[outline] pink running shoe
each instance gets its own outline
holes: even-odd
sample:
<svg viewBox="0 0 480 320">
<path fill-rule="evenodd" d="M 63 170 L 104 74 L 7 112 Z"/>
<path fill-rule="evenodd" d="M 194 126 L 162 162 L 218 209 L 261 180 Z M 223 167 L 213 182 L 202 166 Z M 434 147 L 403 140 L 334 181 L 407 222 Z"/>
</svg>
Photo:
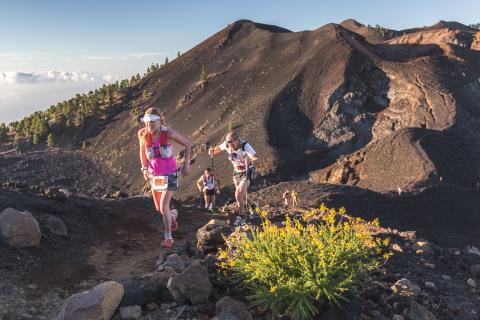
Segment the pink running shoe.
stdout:
<svg viewBox="0 0 480 320">
<path fill-rule="evenodd" d="M 173 245 L 173 239 L 164 239 L 161 243 L 161 247 L 166 248 L 171 248 Z"/>
</svg>

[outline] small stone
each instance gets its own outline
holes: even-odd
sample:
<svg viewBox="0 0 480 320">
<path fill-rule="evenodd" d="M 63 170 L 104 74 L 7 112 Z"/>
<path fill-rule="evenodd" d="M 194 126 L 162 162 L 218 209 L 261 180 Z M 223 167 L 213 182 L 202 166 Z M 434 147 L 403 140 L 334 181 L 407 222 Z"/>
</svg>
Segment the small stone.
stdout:
<svg viewBox="0 0 480 320">
<path fill-rule="evenodd" d="M 157 310 L 159 307 L 157 303 L 153 302 L 150 302 L 152 303 L 148 303 L 146 306 L 146 309 L 150 311 Z"/>
<path fill-rule="evenodd" d="M 253 320 L 252 316 L 248 310 L 243 302 L 234 299 L 228 296 L 225 296 L 216 302 L 216 314 L 220 320 L 226 319 L 225 320 L 229 319 L 244 320 Z"/>
<path fill-rule="evenodd" d="M 53 215 L 45 214 L 40 216 L 39 216 L 38 220 L 42 228 L 47 229 L 50 233 L 65 237 L 69 235 L 68 234 L 67 228 L 63 220 Z"/>
<path fill-rule="evenodd" d="M 167 310 L 175 307 L 176 305 L 176 303 L 172 302 L 170 303 L 163 303 L 160 305 L 160 309 L 163 310 Z"/>
<path fill-rule="evenodd" d="M 408 306 L 408 302 L 406 301 L 395 301 L 397 302 L 393 302 L 392 307 L 394 312 L 397 313 L 402 313 Z"/>
<path fill-rule="evenodd" d="M 163 264 L 163 267 L 167 267 L 168 266 L 173 268 L 177 273 L 181 273 L 185 268 L 185 264 L 184 262 L 179 255 L 175 254 L 171 254 L 173 255 L 169 255 L 166 260 Z"/>
<path fill-rule="evenodd" d="M 430 242 L 423 240 L 417 240 L 412 246 L 412 250 L 416 251 L 421 251 L 421 254 L 429 254 L 433 252 Z"/>
<path fill-rule="evenodd" d="M 26 287 L 28 287 L 28 289 L 35 290 L 38 288 L 35 284 L 30 284 Z"/>
<path fill-rule="evenodd" d="M 424 284 L 426 288 L 433 290 L 436 290 L 436 287 L 434 282 L 426 281 Z"/>
<path fill-rule="evenodd" d="M 461 251 L 459 249 L 455 249 L 453 252 L 454 255 L 459 256 L 461 255 Z"/>
<path fill-rule="evenodd" d="M 399 244 L 395 243 L 393 243 L 391 247 L 393 251 L 400 252 L 398 253 L 403 253 L 403 249 L 402 248 Z"/>
<path fill-rule="evenodd" d="M 442 279 L 446 281 L 451 281 L 451 277 L 448 275 L 442 275 Z"/>
<path fill-rule="evenodd" d="M 132 320 L 137 319 L 141 317 L 142 311 L 141 307 L 137 305 L 134 306 L 122 307 L 119 308 L 120 315 L 122 320 L 123 319 L 128 320 Z"/>
<path fill-rule="evenodd" d="M 471 265 L 470 267 L 470 271 L 474 278 L 475 277 L 480 276 L 480 264 L 475 264 L 477 265 Z"/>
<path fill-rule="evenodd" d="M 476 282 L 474 279 L 469 278 L 467 281 L 467 284 L 472 287 L 475 288 L 477 287 L 477 283 Z"/>
<path fill-rule="evenodd" d="M 436 268 L 435 264 L 429 263 L 425 262 L 427 263 L 424 263 L 424 265 L 425 267 L 430 269 L 434 269 Z"/>
<path fill-rule="evenodd" d="M 404 320 L 404 317 L 402 315 L 394 314 L 392 320 Z"/>
<path fill-rule="evenodd" d="M 412 301 L 408 312 L 408 316 L 410 320 L 435 320 L 436 318 L 434 315 L 423 306 L 418 303 L 414 301 Z"/>
</svg>

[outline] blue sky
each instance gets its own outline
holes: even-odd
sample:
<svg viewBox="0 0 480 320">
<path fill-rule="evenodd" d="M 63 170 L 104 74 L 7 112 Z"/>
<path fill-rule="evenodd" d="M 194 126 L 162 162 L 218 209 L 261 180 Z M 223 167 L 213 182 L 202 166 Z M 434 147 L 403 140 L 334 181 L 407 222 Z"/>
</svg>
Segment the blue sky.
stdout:
<svg viewBox="0 0 480 320">
<path fill-rule="evenodd" d="M 296 31 L 315 29 L 329 22 L 340 22 L 351 17 L 364 24 L 379 24 L 392 29 L 401 29 L 430 25 L 440 20 L 454 20 L 467 24 L 480 22 L 480 1 L 469 0 L 461 1 L 432 0 L 424 1 L 295 1 L 271 0 L 215 1 L 211 0 L 163 1 L 107 1 L 77 0 L 50 1 L 0 0 L 0 122 L 8 122 L 19 118 L 35 110 L 43 109 L 56 102 L 76 93 L 94 88 L 109 80 L 128 77 L 138 72 L 142 73 L 151 62 L 163 62 L 166 56 L 174 57 L 178 51 L 184 52 L 233 21 L 244 18 L 259 22 L 278 25 Z"/>
</svg>

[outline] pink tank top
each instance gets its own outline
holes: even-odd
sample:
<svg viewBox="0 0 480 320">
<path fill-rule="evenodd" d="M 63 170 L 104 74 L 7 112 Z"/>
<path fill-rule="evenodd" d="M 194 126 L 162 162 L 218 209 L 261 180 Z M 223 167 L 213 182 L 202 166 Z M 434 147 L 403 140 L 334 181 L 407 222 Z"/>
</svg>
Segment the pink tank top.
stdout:
<svg viewBox="0 0 480 320">
<path fill-rule="evenodd" d="M 148 160 L 149 164 L 149 172 L 153 175 L 157 176 L 160 175 L 167 175 L 171 174 L 176 173 L 177 169 L 176 161 L 172 152 L 172 156 L 168 158 L 163 158 L 159 156 L 155 156 L 154 158 Z M 153 143 L 154 149 L 161 148 L 160 142 L 160 139 Z M 167 146 L 173 149 L 173 147 L 171 144 L 167 144 Z"/>
</svg>

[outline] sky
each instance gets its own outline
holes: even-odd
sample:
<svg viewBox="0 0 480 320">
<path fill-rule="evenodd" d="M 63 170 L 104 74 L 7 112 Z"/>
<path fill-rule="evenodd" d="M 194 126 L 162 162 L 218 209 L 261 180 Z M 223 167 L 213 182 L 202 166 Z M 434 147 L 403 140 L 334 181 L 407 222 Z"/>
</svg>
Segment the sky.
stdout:
<svg viewBox="0 0 480 320">
<path fill-rule="evenodd" d="M 150 63 L 163 63 L 165 57 L 174 58 L 178 51 L 184 52 L 225 27 L 231 22 L 241 19 L 276 25 L 295 31 L 312 30 L 331 22 L 338 23 L 351 17 L 364 24 L 379 25 L 395 30 L 432 25 L 439 20 L 456 21 L 466 24 L 480 22 L 480 0 L 449 1 L 443 0 L 364 1 L 248 0 L 185 0 L 181 1 L 143 0 L 94 0 L 0 0 L 0 123 L 18 120 L 36 110 L 44 110 L 51 105 L 80 93 L 99 87 L 104 83 L 130 77 L 137 73 L 143 74 Z"/>
</svg>

